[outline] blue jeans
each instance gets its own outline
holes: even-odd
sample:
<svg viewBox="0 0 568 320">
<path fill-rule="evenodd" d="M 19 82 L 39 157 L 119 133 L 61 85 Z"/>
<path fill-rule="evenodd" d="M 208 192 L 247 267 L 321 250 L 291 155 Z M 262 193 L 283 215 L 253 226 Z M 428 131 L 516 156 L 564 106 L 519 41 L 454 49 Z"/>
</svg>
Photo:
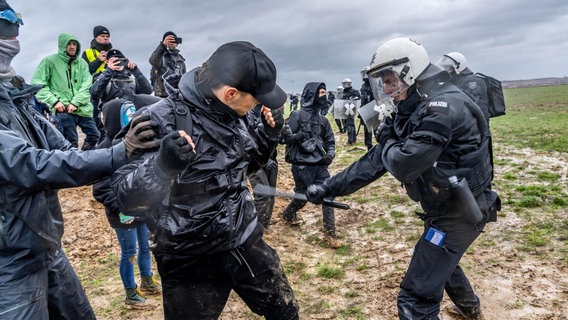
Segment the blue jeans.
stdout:
<svg viewBox="0 0 568 320">
<path fill-rule="evenodd" d="M 131 289 L 136 287 L 136 283 L 134 279 L 134 266 L 133 262 L 137 252 L 137 243 L 138 245 L 138 265 L 141 277 L 148 277 L 152 276 L 151 267 L 151 253 L 149 248 L 148 233 L 148 228 L 144 223 L 135 227 L 129 228 L 118 228 L 114 229 L 116 233 L 121 248 L 120 275 L 125 289 Z"/>
<path fill-rule="evenodd" d="M 78 125 L 86 136 L 84 142 L 93 147 L 95 146 L 99 138 L 100 134 L 92 117 L 82 117 L 75 114 L 67 113 L 57 113 L 57 117 L 60 119 L 62 128 L 63 129 L 62 133 L 67 140 L 76 148 L 78 147 L 78 138 L 77 127 Z"/>
</svg>

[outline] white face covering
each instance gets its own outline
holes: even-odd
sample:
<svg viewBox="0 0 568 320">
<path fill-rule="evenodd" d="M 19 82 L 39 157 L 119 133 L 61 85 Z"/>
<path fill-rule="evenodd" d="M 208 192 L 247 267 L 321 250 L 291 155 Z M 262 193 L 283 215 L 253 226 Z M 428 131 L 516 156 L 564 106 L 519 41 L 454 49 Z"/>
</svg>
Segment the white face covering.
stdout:
<svg viewBox="0 0 568 320">
<path fill-rule="evenodd" d="M 20 44 L 18 39 L 0 39 L 0 74 L 5 74 L 10 73 L 11 69 L 10 65 L 14 57 L 19 53 L 20 49 Z"/>
</svg>

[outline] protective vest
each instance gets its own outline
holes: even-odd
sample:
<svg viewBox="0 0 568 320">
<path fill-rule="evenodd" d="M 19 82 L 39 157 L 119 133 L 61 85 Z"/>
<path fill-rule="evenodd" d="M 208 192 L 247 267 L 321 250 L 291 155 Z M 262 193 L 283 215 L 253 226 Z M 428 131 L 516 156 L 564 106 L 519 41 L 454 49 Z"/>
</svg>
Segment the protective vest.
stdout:
<svg viewBox="0 0 568 320">
<path fill-rule="evenodd" d="M 99 51 L 93 48 L 90 48 L 85 51 L 85 54 L 89 62 L 89 63 L 95 61 L 93 60 L 97 59 L 100 53 Z M 106 66 L 106 63 L 102 63 L 96 70 L 95 73 L 99 73 L 103 72 Z"/>
</svg>

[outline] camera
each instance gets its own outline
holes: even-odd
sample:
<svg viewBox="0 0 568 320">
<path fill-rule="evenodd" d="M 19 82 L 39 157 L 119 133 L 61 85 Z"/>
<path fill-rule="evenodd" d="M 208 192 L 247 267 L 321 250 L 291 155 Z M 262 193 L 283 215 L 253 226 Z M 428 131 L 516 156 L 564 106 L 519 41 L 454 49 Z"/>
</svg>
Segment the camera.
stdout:
<svg viewBox="0 0 568 320">
<path fill-rule="evenodd" d="M 129 67 L 128 66 L 128 59 L 126 58 L 119 58 L 119 62 L 118 64 L 119 66 L 123 66 L 125 68 Z"/>
<path fill-rule="evenodd" d="M 181 44 L 182 42 L 182 38 L 180 37 L 174 37 L 174 40 L 176 44 Z"/>
</svg>

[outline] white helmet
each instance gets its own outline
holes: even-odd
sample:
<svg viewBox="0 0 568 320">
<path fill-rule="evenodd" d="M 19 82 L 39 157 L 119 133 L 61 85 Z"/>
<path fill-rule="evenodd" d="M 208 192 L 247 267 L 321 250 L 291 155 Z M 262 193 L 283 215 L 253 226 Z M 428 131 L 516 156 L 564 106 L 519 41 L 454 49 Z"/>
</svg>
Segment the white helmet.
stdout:
<svg viewBox="0 0 568 320">
<path fill-rule="evenodd" d="M 343 88 L 348 88 L 352 86 L 352 82 L 351 79 L 347 78 L 346 78 L 342 80 L 342 84 Z"/>
<path fill-rule="evenodd" d="M 458 52 L 451 52 L 442 56 L 436 64 L 443 69 L 450 71 L 449 67 L 453 68 L 456 74 L 459 74 L 468 67 L 466 59 L 464 55 Z"/>
<path fill-rule="evenodd" d="M 427 52 L 424 47 L 415 41 L 408 38 L 397 38 L 389 41 L 378 48 L 371 59 L 370 68 L 368 73 L 370 77 L 376 78 L 380 77 L 380 72 L 389 70 L 397 74 L 403 82 L 410 86 L 414 84 L 416 80 L 430 64 L 429 57 Z"/>
<path fill-rule="evenodd" d="M 368 72 L 370 68 L 368 67 L 370 66 L 366 66 L 360 71 L 362 79 L 363 80 L 368 79 Z"/>
</svg>

